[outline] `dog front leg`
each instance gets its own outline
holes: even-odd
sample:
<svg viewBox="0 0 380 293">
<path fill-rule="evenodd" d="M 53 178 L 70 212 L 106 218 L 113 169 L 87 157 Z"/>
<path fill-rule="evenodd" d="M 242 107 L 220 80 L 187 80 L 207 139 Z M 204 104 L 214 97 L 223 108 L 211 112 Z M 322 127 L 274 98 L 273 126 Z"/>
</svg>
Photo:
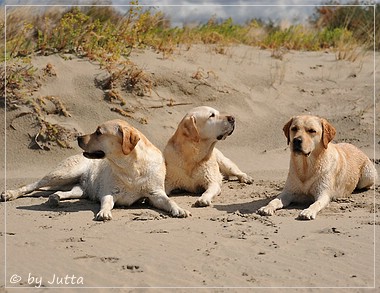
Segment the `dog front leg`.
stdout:
<svg viewBox="0 0 380 293">
<path fill-rule="evenodd" d="M 221 193 L 221 189 L 220 184 L 219 184 L 216 182 L 211 182 L 208 187 L 206 191 L 203 193 L 201 197 L 199 197 L 195 204 L 196 207 L 201 207 L 210 206 L 213 197 L 218 195 Z"/>
<path fill-rule="evenodd" d="M 149 193 L 148 197 L 152 205 L 155 207 L 165 211 L 170 212 L 173 217 L 179 217 L 181 218 L 190 216 L 191 214 L 190 212 L 186 210 L 179 207 L 173 200 L 168 197 L 164 190 L 159 190 Z"/>
<path fill-rule="evenodd" d="M 276 210 L 280 209 L 287 206 L 293 201 L 294 195 L 290 193 L 286 193 L 282 192 L 284 193 L 279 194 L 276 198 L 269 202 L 269 204 L 265 206 L 260 208 L 257 212 L 258 214 L 266 216 L 272 216 Z"/>
<path fill-rule="evenodd" d="M 316 218 L 317 213 L 328 205 L 330 201 L 330 197 L 327 193 L 323 193 L 317 197 L 317 200 L 306 209 L 305 209 L 299 214 L 298 219 L 305 220 L 311 220 Z"/>
<path fill-rule="evenodd" d="M 63 161 L 54 169 L 47 174 L 41 179 L 35 182 L 19 188 L 12 190 L 7 190 L 1 194 L 1 200 L 6 201 L 13 200 L 37 190 L 38 189 L 48 187 L 51 189 L 57 188 L 68 185 L 76 185 L 80 178 L 87 169 L 88 168 L 87 159 L 80 155 L 76 155 L 68 158 Z"/>
<path fill-rule="evenodd" d="M 112 195 L 106 195 L 102 197 L 101 196 L 100 202 L 101 206 L 100 210 L 97 215 L 96 214 L 95 220 L 100 221 L 104 221 L 111 220 L 112 218 L 112 216 L 111 211 L 114 205 L 114 199 Z"/>
<path fill-rule="evenodd" d="M 241 183 L 252 184 L 254 180 L 248 175 L 240 170 L 238 166 L 231 160 L 223 155 L 222 152 L 217 149 L 213 150 L 215 151 L 216 156 L 219 167 L 222 174 L 228 177 L 232 176 L 236 176 Z"/>
<path fill-rule="evenodd" d="M 48 204 L 52 207 L 57 207 L 59 204 L 60 200 L 72 199 L 76 199 L 85 198 L 84 192 L 81 186 L 77 185 L 76 185 L 69 191 L 58 191 L 53 194 L 50 195 L 48 200 Z"/>
<path fill-rule="evenodd" d="M 42 185 L 41 182 L 42 180 L 29 184 L 21 187 L 17 189 L 11 190 L 7 190 L 1 193 L 1 199 L 2 201 L 6 201 L 15 200 L 16 199 L 32 192 L 39 188 L 44 187 L 43 183 Z"/>
</svg>

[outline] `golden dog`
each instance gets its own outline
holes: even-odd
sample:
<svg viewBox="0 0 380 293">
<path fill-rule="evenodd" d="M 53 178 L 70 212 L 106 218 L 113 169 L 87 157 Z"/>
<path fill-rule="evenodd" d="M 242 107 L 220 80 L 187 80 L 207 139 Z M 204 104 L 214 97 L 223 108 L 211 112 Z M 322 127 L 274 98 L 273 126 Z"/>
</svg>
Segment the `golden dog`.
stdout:
<svg viewBox="0 0 380 293">
<path fill-rule="evenodd" d="M 100 202 L 100 210 L 95 219 L 100 220 L 110 220 L 112 216 L 111 211 L 115 204 L 128 206 L 140 199 L 146 197 L 154 207 L 168 212 L 175 217 L 187 217 L 190 213 L 177 205 L 173 200 L 169 199 L 164 190 L 165 166 L 162 154 L 143 134 L 123 120 L 113 120 L 100 125 L 93 134 L 78 137 L 79 146 L 84 150 L 83 154 L 71 156 L 58 165 L 54 170 L 38 181 L 20 188 L 3 192 L 1 196 L 3 200 L 12 200 L 44 187 L 60 190 L 49 196 L 49 202 L 56 206 L 62 199 L 89 198 Z"/>
<path fill-rule="evenodd" d="M 338 196 L 346 196 L 352 193 L 356 189 L 364 189 L 369 188 L 373 185 L 377 175 L 376 169 L 367 156 L 361 151 L 353 145 L 346 143 L 342 143 L 336 144 L 330 143 L 336 134 L 335 128 L 324 119 L 314 116 L 304 115 L 294 117 L 284 126 L 283 130 L 290 146 L 291 152 L 290 164 L 288 176 L 283 190 L 278 197 L 273 200 L 266 206 L 259 209 L 258 213 L 262 215 L 273 215 L 276 210 L 287 206 L 293 202 L 302 202 L 310 199 L 316 201 L 299 214 L 299 219 L 304 219 L 306 220 L 315 219 L 318 212 L 327 206 L 332 199 Z"/>
<path fill-rule="evenodd" d="M 210 107 L 202 106 L 193 109 L 189 111 L 179 124 L 177 130 L 169 140 L 164 150 L 164 154 L 167 170 L 165 186 L 168 195 L 174 190 L 183 190 L 196 193 L 203 192 L 196 202 L 195 206 L 210 206 L 213 197 L 220 194 L 222 182 L 222 174 L 226 176 L 236 176 L 240 182 L 251 184 L 253 181 L 251 177 L 244 173 L 230 160 L 223 155 L 215 146 L 218 140 L 223 140 L 234 132 L 235 122 L 235 117 L 228 115 L 222 115 L 216 110 Z"/>
</svg>

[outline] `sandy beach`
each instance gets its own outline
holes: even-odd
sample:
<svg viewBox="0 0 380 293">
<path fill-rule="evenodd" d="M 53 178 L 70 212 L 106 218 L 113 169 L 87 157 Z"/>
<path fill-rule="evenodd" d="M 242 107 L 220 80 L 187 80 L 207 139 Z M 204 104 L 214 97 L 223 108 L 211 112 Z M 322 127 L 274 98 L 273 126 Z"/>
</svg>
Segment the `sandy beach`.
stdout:
<svg viewBox="0 0 380 293">
<path fill-rule="evenodd" d="M 218 142 L 217 147 L 255 180 L 251 186 L 234 181 L 224 182 L 221 195 L 215 198 L 212 206 L 203 208 L 192 207 L 198 196 L 186 193 L 171 196 L 180 206 L 191 211 L 192 217 L 181 219 L 174 218 L 145 204 L 137 204 L 128 208 L 116 208 L 113 212 L 113 220 L 106 222 L 93 221 L 100 204 L 86 200 L 62 201 L 57 208 L 50 207 L 42 193 L 0 204 L 2 217 L 1 239 L 0 292 L 12 292 L 11 287 L 40 287 L 32 292 L 45 292 L 47 287 L 74 287 L 87 287 L 79 292 L 104 292 L 105 288 L 129 288 L 131 292 L 145 292 L 147 287 L 166 292 L 169 287 L 178 292 L 189 292 L 189 288 L 212 288 L 213 292 L 237 291 L 267 288 L 270 292 L 291 288 L 298 292 L 309 292 L 311 288 L 324 288 L 325 292 L 334 292 L 345 286 L 347 293 L 380 289 L 380 258 L 374 253 L 380 242 L 379 219 L 379 184 L 372 190 L 355 193 L 348 198 L 339 198 L 319 213 L 314 221 L 302 221 L 295 219 L 304 206 L 295 204 L 269 217 L 258 216 L 257 209 L 265 205 L 282 190 L 288 171 L 290 152 L 281 128 L 292 116 L 306 113 L 326 118 L 338 130 L 334 142 L 348 142 L 357 146 L 376 162 L 376 168 L 380 173 L 380 127 L 374 132 L 374 122 L 380 125 L 380 108 L 374 109 L 374 100 L 379 103 L 379 92 L 374 93 L 374 56 L 370 51 L 353 62 L 336 59 L 335 53 L 330 51 L 310 52 L 286 51 L 278 59 L 269 51 L 241 45 L 225 47 L 222 53 L 213 46 L 194 45 L 189 49 L 181 46 L 168 58 L 151 50 L 135 50 L 129 59 L 144 72 L 145 81 L 136 91 L 130 92 L 121 84 L 116 91 L 126 104 L 105 98 L 105 92 L 98 84 L 107 74 L 97 63 L 67 55 L 63 58 L 58 55 L 32 57 L 32 63 L 41 75 L 40 86 L 30 94 L 31 98 L 50 96 L 59 97 L 71 117 L 54 114 L 45 115 L 47 120 L 82 134 L 93 132 L 98 124 L 114 118 L 124 119 L 144 133 L 161 151 L 186 112 L 195 106 L 206 105 L 235 116 L 237 123 L 234 133 L 224 141 Z M 73 139 L 70 150 L 51 145 L 48 150 L 28 148 L 39 129 L 32 115 L 27 115 L 24 107 L 6 112 L 3 106 L 0 110 L 0 124 L 6 126 L 6 156 L 1 158 L 4 181 L 0 181 L 0 190 L 11 189 L 31 182 L 43 176 L 62 159 L 82 151 Z M 49 63 L 56 73 L 47 77 L 41 74 Z M 380 73 L 376 72 L 376 83 L 380 85 Z M 5 137 L 5 130 L 2 126 L 0 136 Z M 121 109 L 131 117 L 120 115 Z"/>
</svg>

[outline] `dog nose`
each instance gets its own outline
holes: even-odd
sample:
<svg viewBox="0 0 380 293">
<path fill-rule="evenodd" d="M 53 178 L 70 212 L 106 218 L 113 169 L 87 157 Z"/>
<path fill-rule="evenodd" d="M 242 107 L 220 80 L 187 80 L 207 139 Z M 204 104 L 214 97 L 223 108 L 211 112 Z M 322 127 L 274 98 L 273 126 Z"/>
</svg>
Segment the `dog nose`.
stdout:
<svg viewBox="0 0 380 293">
<path fill-rule="evenodd" d="M 302 143 L 302 138 L 300 137 L 295 137 L 293 140 L 293 145 L 296 147 L 300 147 Z"/>
<path fill-rule="evenodd" d="M 227 116 L 227 119 L 229 123 L 234 124 L 235 123 L 235 119 L 234 116 Z"/>
<path fill-rule="evenodd" d="M 78 136 L 77 139 L 78 144 L 81 148 L 82 147 L 84 138 L 83 136 Z"/>
</svg>

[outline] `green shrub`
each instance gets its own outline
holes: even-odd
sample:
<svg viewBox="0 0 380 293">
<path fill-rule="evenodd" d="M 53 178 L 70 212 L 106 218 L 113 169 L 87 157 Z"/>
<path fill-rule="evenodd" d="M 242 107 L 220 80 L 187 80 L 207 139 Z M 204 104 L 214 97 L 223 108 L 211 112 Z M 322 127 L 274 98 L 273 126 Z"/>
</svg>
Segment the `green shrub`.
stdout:
<svg viewBox="0 0 380 293">
<path fill-rule="evenodd" d="M 318 29 L 326 29 L 330 31 L 334 31 L 337 29 L 344 29 L 352 33 L 352 37 L 368 47 L 368 48 L 373 47 L 374 40 L 374 33 L 376 36 L 376 43 L 375 45 L 376 49 L 380 49 L 380 31 L 378 25 L 380 22 L 380 4 L 373 5 L 370 1 L 354 1 L 346 3 L 346 5 L 335 5 L 335 1 L 330 1 L 316 8 L 310 22 Z M 374 25 L 374 14 L 375 14 L 377 26 Z"/>
</svg>

